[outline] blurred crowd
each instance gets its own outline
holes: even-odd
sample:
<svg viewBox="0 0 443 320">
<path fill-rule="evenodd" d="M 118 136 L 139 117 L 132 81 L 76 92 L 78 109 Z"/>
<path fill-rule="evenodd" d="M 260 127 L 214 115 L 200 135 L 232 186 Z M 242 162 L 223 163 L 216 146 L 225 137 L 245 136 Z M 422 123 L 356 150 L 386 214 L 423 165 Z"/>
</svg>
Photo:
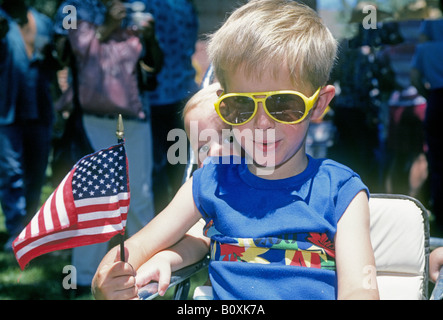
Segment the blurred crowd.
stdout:
<svg viewBox="0 0 443 320">
<path fill-rule="evenodd" d="M 79 0 L 59 1 L 57 10 L 53 17 L 46 16 L 29 6 L 26 0 L 1 0 L 0 14 L 0 202 L 10 240 L 4 246 L 10 251 L 11 243 L 39 208 L 42 188 L 45 183 L 52 183 L 54 188 L 73 163 L 65 154 L 73 152 L 70 142 L 78 146 L 77 155 L 110 146 L 115 143 L 116 118 L 119 113 L 124 115 L 126 145 L 130 167 L 131 207 L 128 219 L 128 235 L 134 234 L 168 203 L 180 185 L 184 170 L 183 165 L 171 165 L 167 160 L 167 151 L 173 142 L 166 139 L 170 130 L 183 127 L 181 111 L 188 98 L 197 91 L 202 71 L 193 59 L 198 41 L 199 20 L 195 4 L 190 0 Z M 337 94 L 322 122 L 314 125 L 308 141 L 313 156 L 326 156 L 346 164 L 359 173 L 372 192 L 406 194 L 418 198 L 433 214 L 433 231 L 436 236 L 443 236 L 443 210 L 441 202 L 443 158 L 437 123 L 443 108 L 443 65 L 439 60 L 443 51 L 443 23 L 436 9 L 431 12 L 424 1 L 417 1 L 414 6 L 405 7 L 396 20 L 392 14 L 377 10 L 377 28 L 365 28 L 361 22 L 364 17 L 361 6 L 356 7 L 350 21 L 357 29 L 353 37 L 340 40 L 340 57 L 330 80 L 337 87 Z M 106 243 L 73 250 L 73 263 L 78 269 L 79 284 L 88 287 L 99 262 L 107 250 Z M 83 133 L 87 141 L 78 141 Z"/>
<path fill-rule="evenodd" d="M 48 182 L 55 188 L 78 159 L 91 152 L 105 148 L 117 143 L 116 131 L 118 114 L 123 115 L 126 150 L 128 158 L 131 201 L 126 228 L 127 236 L 131 236 L 150 221 L 158 211 L 168 203 L 180 184 L 184 167 L 170 165 L 165 156 L 171 142 L 167 140 L 168 130 L 182 126 L 181 110 L 188 97 L 198 89 L 195 79 L 196 73 L 192 60 L 198 35 L 198 19 L 194 3 L 189 0 L 151 0 L 147 1 L 91 0 L 75 0 L 59 1 L 59 6 L 51 18 L 42 14 L 23 0 L 0 0 L 0 134 L 0 200 L 9 238 L 3 248 L 10 251 L 12 242 L 41 206 L 41 188 Z M 78 273 L 78 286 L 88 288 L 98 265 L 108 248 L 106 243 L 72 249 L 72 262 Z"/>
<path fill-rule="evenodd" d="M 339 60 L 330 81 L 336 85 L 337 95 L 331 105 L 331 115 L 335 130 L 332 145 L 328 151 L 328 156 L 348 165 L 358 172 L 373 193 L 407 194 L 418 199 L 432 211 L 431 232 L 441 237 L 443 214 L 440 197 L 442 185 L 442 146 L 438 135 L 436 122 L 442 109 L 443 102 L 440 90 L 443 86 L 443 69 L 440 62 L 442 49 L 443 22 L 441 18 L 442 1 L 433 8 L 428 7 L 424 1 L 417 1 L 395 14 L 377 10 L 377 28 L 366 28 L 361 22 L 364 18 L 363 8 L 372 3 L 362 2 L 354 9 L 350 23 L 358 28 L 354 36 L 341 41 Z"/>
</svg>

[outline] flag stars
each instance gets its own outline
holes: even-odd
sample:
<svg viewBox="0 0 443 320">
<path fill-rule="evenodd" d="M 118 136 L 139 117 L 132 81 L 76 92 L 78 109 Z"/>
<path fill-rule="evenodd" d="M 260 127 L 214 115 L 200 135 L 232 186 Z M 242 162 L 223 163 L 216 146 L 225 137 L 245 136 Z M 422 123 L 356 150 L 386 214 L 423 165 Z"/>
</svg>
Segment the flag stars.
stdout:
<svg viewBox="0 0 443 320">
<path fill-rule="evenodd" d="M 126 158 L 115 148 L 110 148 L 110 149 L 99 152 L 80 161 L 73 174 L 73 179 L 72 183 L 74 199 L 99 197 L 115 195 L 121 192 L 127 192 L 126 169 Z M 121 152 L 125 149 L 119 148 Z"/>
</svg>

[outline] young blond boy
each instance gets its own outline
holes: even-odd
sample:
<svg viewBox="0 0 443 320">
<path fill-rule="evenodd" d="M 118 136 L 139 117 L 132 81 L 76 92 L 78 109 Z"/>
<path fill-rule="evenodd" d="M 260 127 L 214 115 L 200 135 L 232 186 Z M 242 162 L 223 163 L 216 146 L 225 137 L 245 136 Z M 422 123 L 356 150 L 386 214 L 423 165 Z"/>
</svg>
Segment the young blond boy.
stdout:
<svg viewBox="0 0 443 320">
<path fill-rule="evenodd" d="M 211 239 L 211 259 L 209 271 L 215 299 L 378 299 L 376 282 L 368 286 L 368 274 L 364 272 L 375 265 L 369 234 L 368 191 L 356 174 L 349 169 L 332 161 L 313 159 L 305 154 L 305 140 L 310 120 L 314 120 L 322 115 L 335 93 L 334 87 L 326 85 L 336 54 L 336 42 L 316 14 L 309 8 L 294 1 L 278 0 L 253 0 L 234 12 L 220 30 L 213 35 L 209 47 L 209 54 L 219 80 L 224 91 L 216 103 L 216 110 L 222 119 L 233 126 L 234 136 L 252 162 L 230 158 L 228 165 L 216 158 L 195 172 L 193 178 L 184 184 L 168 207 L 141 231 L 126 242 L 126 249 L 129 253 L 128 263 L 115 262 L 118 253 L 114 250 L 105 257 L 95 276 L 93 289 L 97 297 L 114 298 L 134 298 L 137 293 L 135 271 L 152 257 L 157 261 L 159 272 L 197 261 L 207 253 L 208 238 L 183 235 L 202 217 L 206 220 L 205 235 Z M 180 245 L 166 259 L 160 250 Z M 264 154 L 266 159 L 272 158 L 272 166 L 255 155 Z"/>
</svg>

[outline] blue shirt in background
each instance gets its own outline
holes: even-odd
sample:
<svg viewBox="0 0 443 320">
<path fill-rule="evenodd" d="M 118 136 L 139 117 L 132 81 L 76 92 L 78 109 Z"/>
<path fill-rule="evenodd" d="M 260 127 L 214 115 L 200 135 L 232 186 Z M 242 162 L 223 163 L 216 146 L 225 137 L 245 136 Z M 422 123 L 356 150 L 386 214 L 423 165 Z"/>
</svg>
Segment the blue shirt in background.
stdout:
<svg viewBox="0 0 443 320">
<path fill-rule="evenodd" d="M 52 121 L 52 100 L 49 87 L 54 75 L 54 70 L 49 68 L 44 63 L 44 49 L 52 40 L 53 28 L 52 21 L 46 16 L 31 8 L 30 10 L 35 20 L 37 31 L 34 44 L 35 48 L 33 56 L 28 57 L 23 39 L 18 24 L 9 18 L 9 31 L 4 39 L 0 43 L 0 54 L 1 58 L 0 63 L 0 125 L 7 125 L 22 120 L 38 120 L 49 125 Z"/>
<path fill-rule="evenodd" d="M 431 89 L 436 89 L 443 88 L 443 65 L 442 61 L 443 45 L 443 41 L 436 42 L 431 41 L 424 43 L 420 44 L 416 47 L 416 51 L 412 61 L 412 67 L 420 71 L 423 76 L 430 85 Z"/>
</svg>

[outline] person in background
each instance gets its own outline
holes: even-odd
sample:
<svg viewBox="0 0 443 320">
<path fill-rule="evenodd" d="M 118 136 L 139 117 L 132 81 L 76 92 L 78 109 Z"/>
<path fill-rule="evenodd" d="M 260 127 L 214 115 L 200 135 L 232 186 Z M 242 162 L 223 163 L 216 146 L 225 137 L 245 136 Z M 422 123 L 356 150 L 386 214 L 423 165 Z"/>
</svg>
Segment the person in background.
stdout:
<svg viewBox="0 0 443 320">
<path fill-rule="evenodd" d="M 164 54 L 164 64 L 161 71 L 157 76 L 157 87 L 148 93 L 151 105 L 151 116 L 152 122 L 154 162 L 153 175 L 154 197 L 156 212 L 160 212 L 168 203 L 181 185 L 185 164 L 171 165 L 167 158 L 167 151 L 174 142 L 167 139 L 168 133 L 175 128 L 184 128 L 181 116 L 183 107 L 187 99 L 199 89 L 195 81 L 196 72 L 192 64 L 192 60 L 198 36 L 198 19 L 195 7 L 192 0 L 145 0 L 148 12 L 152 13 L 155 19 L 155 33 Z"/>
<path fill-rule="evenodd" d="M 331 105 L 334 112 L 334 124 L 337 130 L 337 142 L 328 150 L 330 158 L 346 165 L 358 172 L 364 182 L 373 191 L 383 189 L 382 169 L 380 132 L 381 122 L 380 117 L 384 102 L 387 93 L 392 91 L 394 82 L 390 67 L 377 53 L 375 40 L 370 37 L 375 31 L 365 29 L 359 21 L 357 34 L 350 39 L 341 40 L 337 63 L 334 67 L 330 82 L 337 86 L 337 94 Z M 362 9 L 359 5 L 353 12 L 358 16 L 352 19 L 350 23 L 356 23 L 361 15 Z"/>
<path fill-rule="evenodd" d="M 427 104 L 424 125 L 425 137 L 427 145 L 427 155 L 430 186 L 431 210 L 435 218 L 435 223 L 431 224 L 431 228 L 435 227 L 431 232 L 435 232 L 437 237 L 443 235 L 443 203 L 441 195 L 443 194 L 443 139 L 441 139 L 440 126 L 440 120 L 443 115 L 443 65 L 441 62 L 441 54 L 443 51 L 443 39 L 427 36 L 426 38 L 431 40 L 422 43 L 417 46 L 412 62 L 411 71 L 411 82 L 417 89 L 420 94 L 427 100 Z M 440 34 L 443 33 L 443 25 L 440 23 Z"/>
<path fill-rule="evenodd" d="M 443 18 L 438 18 L 440 19 L 425 19 L 421 24 L 419 32 L 420 34 L 420 41 L 422 42 L 435 41 L 443 41 Z M 443 0 L 439 0 L 438 5 L 440 12 L 443 12 Z"/>
<path fill-rule="evenodd" d="M 126 51 L 131 50 L 139 54 L 113 62 L 113 67 L 123 66 L 130 69 L 135 77 L 130 79 L 136 81 L 136 73 L 140 60 L 147 63 L 152 62 L 153 69 L 159 69 L 161 64 L 161 55 L 153 44 L 156 43 L 152 29 L 152 19 L 142 26 L 137 26 L 128 13 L 128 7 L 133 1 L 103 0 L 68 0 L 61 4 L 56 16 L 55 30 L 59 37 L 60 44 L 69 39 L 67 47 L 73 49 L 69 56 L 75 59 L 77 70 L 82 66 L 78 61 L 84 58 L 82 49 L 85 41 L 90 41 L 105 46 L 108 54 L 116 53 L 119 49 L 111 50 L 109 45 L 122 43 L 134 31 L 140 36 L 136 43 L 132 35 L 130 45 Z M 140 111 L 134 116 L 123 116 L 125 145 L 128 160 L 131 195 L 131 204 L 128 214 L 126 229 L 127 235 L 131 236 L 144 226 L 154 217 L 154 213 L 151 176 L 153 163 L 152 154 L 152 139 L 149 100 L 147 92 L 140 89 L 136 83 L 135 94 L 128 95 L 140 103 Z M 80 104 L 83 110 L 83 121 L 86 133 L 94 149 L 98 150 L 114 145 L 117 141 L 115 134 L 118 114 L 107 110 L 91 113 L 85 111 L 81 102 L 83 92 L 80 86 L 79 91 Z M 77 270 L 77 283 L 78 287 L 89 291 L 92 278 L 100 261 L 108 249 L 108 243 L 102 243 L 73 249 L 72 262 Z M 63 22 L 67 15 L 63 12 L 63 7 L 71 5 L 76 8 L 77 29 L 64 29 Z M 83 80 L 79 71 L 79 84 Z M 115 55 L 118 60 L 120 56 Z M 91 28 L 93 32 L 91 37 Z"/>
<path fill-rule="evenodd" d="M 52 54 L 53 44 L 53 24 L 50 18 L 32 8 L 27 6 L 23 0 L 4 0 L 1 5 L 0 22 L 0 178 L 0 201 L 6 222 L 6 226 L 10 237 L 5 246 L 5 250 L 12 250 L 11 245 L 14 239 L 36 212 L 40 205 L 41 190 L 45 182 L 49 153 L 51 149 L 51 145 L 53 117 L 53 103 L 50 91 L 50 85 L 55 79 L 56 71 L 60 66 Z"/>
</svg>

